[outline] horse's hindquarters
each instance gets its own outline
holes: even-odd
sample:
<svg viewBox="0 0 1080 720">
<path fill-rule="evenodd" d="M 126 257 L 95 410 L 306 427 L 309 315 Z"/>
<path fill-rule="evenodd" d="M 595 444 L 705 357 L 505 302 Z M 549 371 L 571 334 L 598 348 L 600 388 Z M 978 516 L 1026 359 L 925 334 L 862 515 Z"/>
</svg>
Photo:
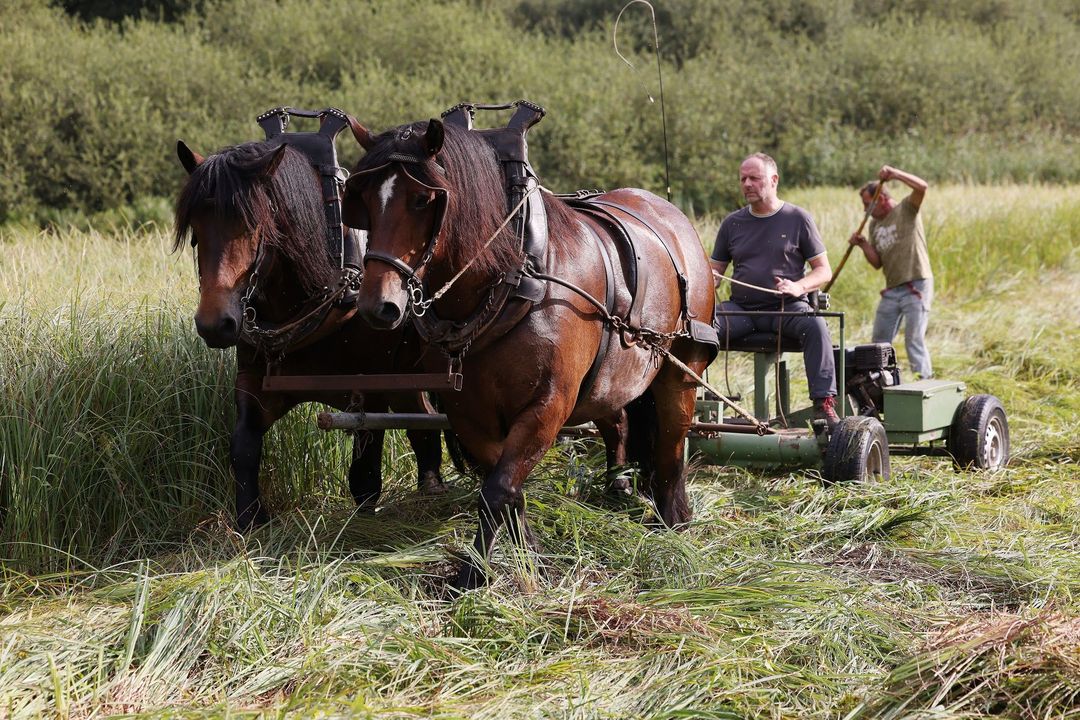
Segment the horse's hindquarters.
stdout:
<svg viewBox="0 0 1080 720">
<path fill-rule="evenodd" d="M 614 306 L 611 312 L 628 326 L 617 329 L 612 323 L 604 323 L 605 339 L 600 345 L 601 358 L 592 383 L 587 383 L 572 420 L 620 407 L 641 396 L 653 382 L 669 352 L 704 369 L 709 354 L 695 351 L 696 343 L 679 338 L 689 330 L 689 319 L 711 322 L 714 298 L 711 270 L 697 234 L 689 220 L 674 206 L 648 192 L 636 190 L 617 190 L 597 198 L 608 219 L 594 213 L 583 219 L 593 228 L 593 242 L 600 241 L 609 256 L 616 259 Z M 576 273 L 568 263 L 559 273 Z M 603 285 L 598 286 L 599 297 L 603 297 Z"/>
</svg>

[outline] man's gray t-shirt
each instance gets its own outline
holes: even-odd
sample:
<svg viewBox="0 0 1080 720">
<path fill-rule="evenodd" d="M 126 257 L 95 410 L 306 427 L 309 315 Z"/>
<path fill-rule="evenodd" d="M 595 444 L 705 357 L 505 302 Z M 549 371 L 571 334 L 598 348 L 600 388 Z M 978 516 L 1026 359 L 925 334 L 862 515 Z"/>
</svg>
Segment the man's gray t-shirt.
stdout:
<svg viewBox="0 0 1080 720">
<path fill-rule="evenodd" d="M 734 264 L 732 277 L 736 280 L 756 286 L 774 289 L 777 276 L 797 281 L 804 277 L 806 262 L 826 252 L 825 248 L 815 224 L 809 212 L 786 201 L 778 211 L 766 217 L 754 216 L 748 206 L 730 214 L 722 221 L 711 256 L 713 260 Z M 731 300 L 746 309 L 776 308 L 780 302 L 779 296 L 732 283 Z"/>
</svg>

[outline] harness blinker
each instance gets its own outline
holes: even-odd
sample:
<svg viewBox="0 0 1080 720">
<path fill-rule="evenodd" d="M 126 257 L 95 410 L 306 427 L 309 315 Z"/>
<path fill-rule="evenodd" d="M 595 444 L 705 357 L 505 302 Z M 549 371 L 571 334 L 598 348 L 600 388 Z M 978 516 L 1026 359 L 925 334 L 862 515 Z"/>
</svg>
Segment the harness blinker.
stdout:
<svg viewBox="0 0 1080 720">
<path fill-rule="evenodd" d="M 333 263 L 343 274 L 342 280 L 355 287 L 343 295 L 340 305 L 355 304 L 356 295 L 363 270 L 361 239 L 357 232 L 350 231 L 342 222 L 342 195 L 348 172 L 338 164 L 335 140 L 342 130 L 349 126 L 348 116 L 341 110 L 331 107 L 316 111 L 283 106 L 269 110 L 258 116 L 257 122 L 265 133 L 266 141 L 275 146 L 285 144 L 300 152 L 307 158 L 319 175 L 323 195 L 327 229 L 327 248 Z M 320 125 L 317 132 L 285 132 L 293 116 L 319 119 Z"/>
</svg>

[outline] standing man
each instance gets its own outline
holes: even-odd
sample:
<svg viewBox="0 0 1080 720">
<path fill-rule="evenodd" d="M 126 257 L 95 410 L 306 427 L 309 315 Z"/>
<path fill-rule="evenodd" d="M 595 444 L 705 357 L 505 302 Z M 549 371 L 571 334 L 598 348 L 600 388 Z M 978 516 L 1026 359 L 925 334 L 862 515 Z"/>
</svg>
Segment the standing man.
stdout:
<svg viewBox="0 0 1080 720">
<path fill-rule="evenodd" d="M 751 310 L 811 312 L 806 295 L 830 280 L 832 273 L 821 237 L 810 214 L 802 208 L 780 200 L 777 195 L 778 171 L 775 160 L 762 152 L 747 157 L 740 165 L 740 187 L 748 205 L 726 217 L 721 223 L 711 257 L 715 283 L 719 284 L 729 263 L 734 263 L 731 299 L 720 304 L 718 310 Z M 754 331 L 776 332 L 803 341 L 806 375 L 817 418 L 826 420 L 831 431 L 839 421 L 835 408 L 836 383 L 833 350 L 830 334 L 823 318 L 810 316 L 795 317 L 716 315 L 713 322 L 723 343 L 743 337 Z M 805 273 L 807 262 L 811 269 Z"/>
<path fill-rule="evenodd" d="M 912 371 L 922 380 L 933 376 L 930 356 L 924 341 L 933 294 L 933 280 L 922 221 L 919 211 L 929 184 L 921 178 L 885 164 L 879 172 L 879 181 L 868 182 L 859 191 L 865 209 L 870 209 L 872 219 L 868 231 L 869 239 L 856 233 L 849 238 L 849 243 L 859 247 L 871 265 L 884 271 L 886 288 L 882 291 L 874 322 L 872 343 L 892 343 L 903 320 L 905 328 L 905 346 Z M 879 184 L 894 179 L 906 184 L 912 190 L 902 201 L 896 202 L 882 186 L 876 205 L 869 207 Z"/>
</svg>

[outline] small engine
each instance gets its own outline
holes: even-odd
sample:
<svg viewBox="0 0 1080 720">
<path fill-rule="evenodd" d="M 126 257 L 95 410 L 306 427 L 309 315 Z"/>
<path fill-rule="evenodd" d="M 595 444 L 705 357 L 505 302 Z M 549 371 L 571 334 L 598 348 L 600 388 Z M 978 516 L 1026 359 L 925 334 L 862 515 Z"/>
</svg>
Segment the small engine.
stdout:
<svg viewBox="0 0 1080 720">
<path fill-rule="evenodd" d="M 900 385 L 900 374 L 896 362 L 895 350 L 890 343 L 875 343 L 856 346 L 845 350 L 845 375 L 846 391 L 858 415 L 879 418 L 883 406 L 884 388 Z"/>
</svg>

